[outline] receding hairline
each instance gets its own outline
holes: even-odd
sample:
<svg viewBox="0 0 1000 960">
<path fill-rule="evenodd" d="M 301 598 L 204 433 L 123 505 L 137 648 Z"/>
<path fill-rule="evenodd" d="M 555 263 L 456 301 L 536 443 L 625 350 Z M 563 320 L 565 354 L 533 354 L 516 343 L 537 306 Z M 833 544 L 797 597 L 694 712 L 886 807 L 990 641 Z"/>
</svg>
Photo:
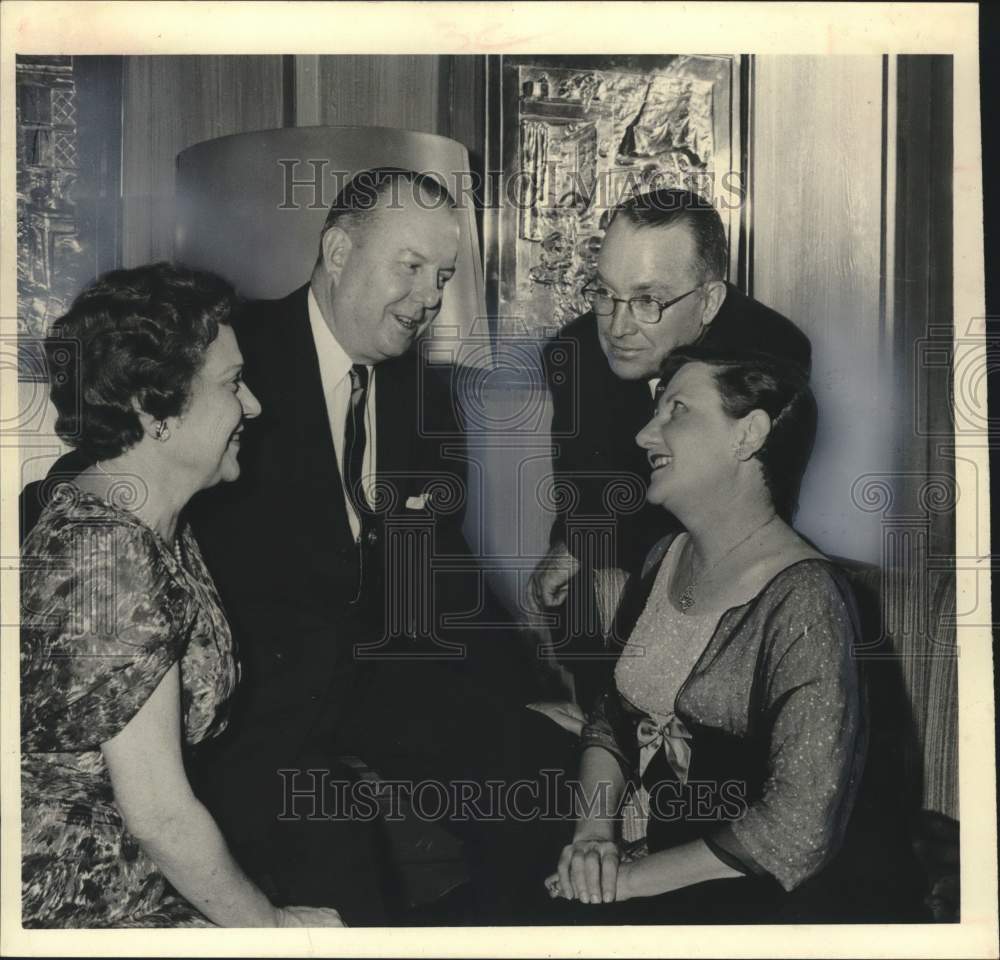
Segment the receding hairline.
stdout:
<svg viewBox="0 0 1000 960">
<path fill-rule="evenodd" d="M 606 243 L 609 234 L 619 219 L 629 228 L 636 233 L 645 233 L 655 231 L 662 234 L 675 229 L 684 228 L 691 245 L 688 265 L 695 275 L 704 275 L 706 281 L 724 278 L 707 276 L 711 271 L 708 263 L 699 247 L 697 234 L 689 222 L 683 219 L 674 220 L 668 223 L 659 223 L 637 222 L 625 216 L 620 218 L 616 216 L 607 227 L 604 242 Z"/>
<path fill-rule="evenodd" d="M 637 221 L 628 216 L 624 210 L 620 214 L 616 214 L 608 225 L 606 232 L 610 231 L 616 223 L 623 222 L 636 231 L 666 231 L 684 227 L 697 248 L 697 239 L 694 227 L 686 217 L 679 217 L 668 222 L 659 222 Z"/>
<path fill-rule="evenodd" d="M 692 266 L 704 281 L 725 280 L 729 261 L 729 253 L 723 224 L 717 210 L 695 194 L 685 191 L 671 191 L 671 196 L 677 201 L 675 206 L 659 206 L 657 192 L 637 196 L 623 202 L 612 209 L 606 230 L 610 231 L 618 220 L 623 219 L 636 230 L 655 229 L 665 230 L 685 224 L 694 247 Z"/>
<path fill-rule="evenodd" d="M 413 178 L 400 174 L 395 178 L 388 178 L 380 184 L 371 206 L 355 209 L 336 210 L 332 207 L 320 232 L 320 245 L 329 229 L 338 228 L 347 233 L 355 243 L 362 243 L 368 231 L 380 222 L 387 213 L 416 209 L 429 214 L 447 211 L 459 228 L 457 213 L 458 206 L 447 189 L 437 181 L 433 181 L 439 191 L 428 184 L 429 177 Z M 409 183 L 410 191 L 393 191 L 393 182 Z"/>
</svg>

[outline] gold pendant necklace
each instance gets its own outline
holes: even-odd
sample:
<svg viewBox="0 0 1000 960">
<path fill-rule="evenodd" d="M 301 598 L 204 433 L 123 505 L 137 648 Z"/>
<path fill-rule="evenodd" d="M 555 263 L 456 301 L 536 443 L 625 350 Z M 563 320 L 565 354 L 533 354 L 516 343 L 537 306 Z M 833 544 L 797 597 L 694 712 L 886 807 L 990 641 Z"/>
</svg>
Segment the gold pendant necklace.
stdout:
<svg viewBox="0 0 1000 960">
<path fill-rule="evenodd" d="M 724 560 L 753 536 L 765 528 L 776 518 L 776 514 L 772 514 L 769 519 L 755 528 L 746 536 L 729 549 L 696 578 L 693 575 L 693 567 L 694 547 L 691 548 L 691 557 L 689 563 L 689 582 L 678 599 L 678 605 L 684 614 L 695 605 L 696 601 L 694 590 L 699 580 L 704 580 L 707 575 L 715 570 L 719 565 Z"/>
</svg>

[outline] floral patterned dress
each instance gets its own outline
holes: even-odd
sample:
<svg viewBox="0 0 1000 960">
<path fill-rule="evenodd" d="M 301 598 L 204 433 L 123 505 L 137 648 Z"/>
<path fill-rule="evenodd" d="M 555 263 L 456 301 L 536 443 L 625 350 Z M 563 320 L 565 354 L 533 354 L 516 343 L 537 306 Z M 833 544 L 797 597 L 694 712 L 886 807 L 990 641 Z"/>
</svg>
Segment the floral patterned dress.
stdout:
<svg viewBox="0 0 1000 960">
<path fill-rule="evenodd" d="M 175 663 L 180 664 L 184 750 L 223 731 L 227 721 L 225 709 L 238 681 L 230 631 L 216 591 L 190 530 L 184 526 L 174 549 L 132 514 L 66 484 L 47 507 L 22 550 L 21 650 L 22 923 L 26 927 L 211 926 L 209 921 L 178 895 L 124 827 L 100 745 L 122 731 Z"/>
</svg>

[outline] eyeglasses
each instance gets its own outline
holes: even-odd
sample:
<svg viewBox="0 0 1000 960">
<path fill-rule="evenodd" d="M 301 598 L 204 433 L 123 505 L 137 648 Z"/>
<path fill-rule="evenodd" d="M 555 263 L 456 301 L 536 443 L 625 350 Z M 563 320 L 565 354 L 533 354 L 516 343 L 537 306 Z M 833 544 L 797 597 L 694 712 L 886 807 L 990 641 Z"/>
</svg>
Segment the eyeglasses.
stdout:
<svg viewBox="0 0 1000 960">
<path fill-rule="evenodd" d="M 641 295 L 626 299 L 614 297 L 605 287 L 588 284 L 583 289 L 582 294 L 597 316 L 612 316 L 618 303 L 626 303 L 632 315 L 637 321 L 648 324 L 657 324 L 661 319 L 664 311 L 694 293 L 701 288 L 701 284 L 689 291 L 664 303 L 648 295 Z"/>
</svg>

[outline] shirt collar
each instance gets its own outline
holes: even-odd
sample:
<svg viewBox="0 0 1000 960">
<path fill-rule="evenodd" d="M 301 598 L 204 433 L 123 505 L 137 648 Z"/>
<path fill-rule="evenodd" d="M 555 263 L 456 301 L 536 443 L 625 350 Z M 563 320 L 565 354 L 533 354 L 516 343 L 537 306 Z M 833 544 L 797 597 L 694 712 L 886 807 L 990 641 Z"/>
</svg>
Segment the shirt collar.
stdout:
<svg viewBox="0 0 1000 960">
<path fill-rule="evenodd" d="M 330 376 L 331 385 L 339 383 L 349 372 L 353 364 L 324 318 L 311 286 L 308 293 L 308 311 L 314 342 L 316 347 L 321 369 Z"/>
</svg>

